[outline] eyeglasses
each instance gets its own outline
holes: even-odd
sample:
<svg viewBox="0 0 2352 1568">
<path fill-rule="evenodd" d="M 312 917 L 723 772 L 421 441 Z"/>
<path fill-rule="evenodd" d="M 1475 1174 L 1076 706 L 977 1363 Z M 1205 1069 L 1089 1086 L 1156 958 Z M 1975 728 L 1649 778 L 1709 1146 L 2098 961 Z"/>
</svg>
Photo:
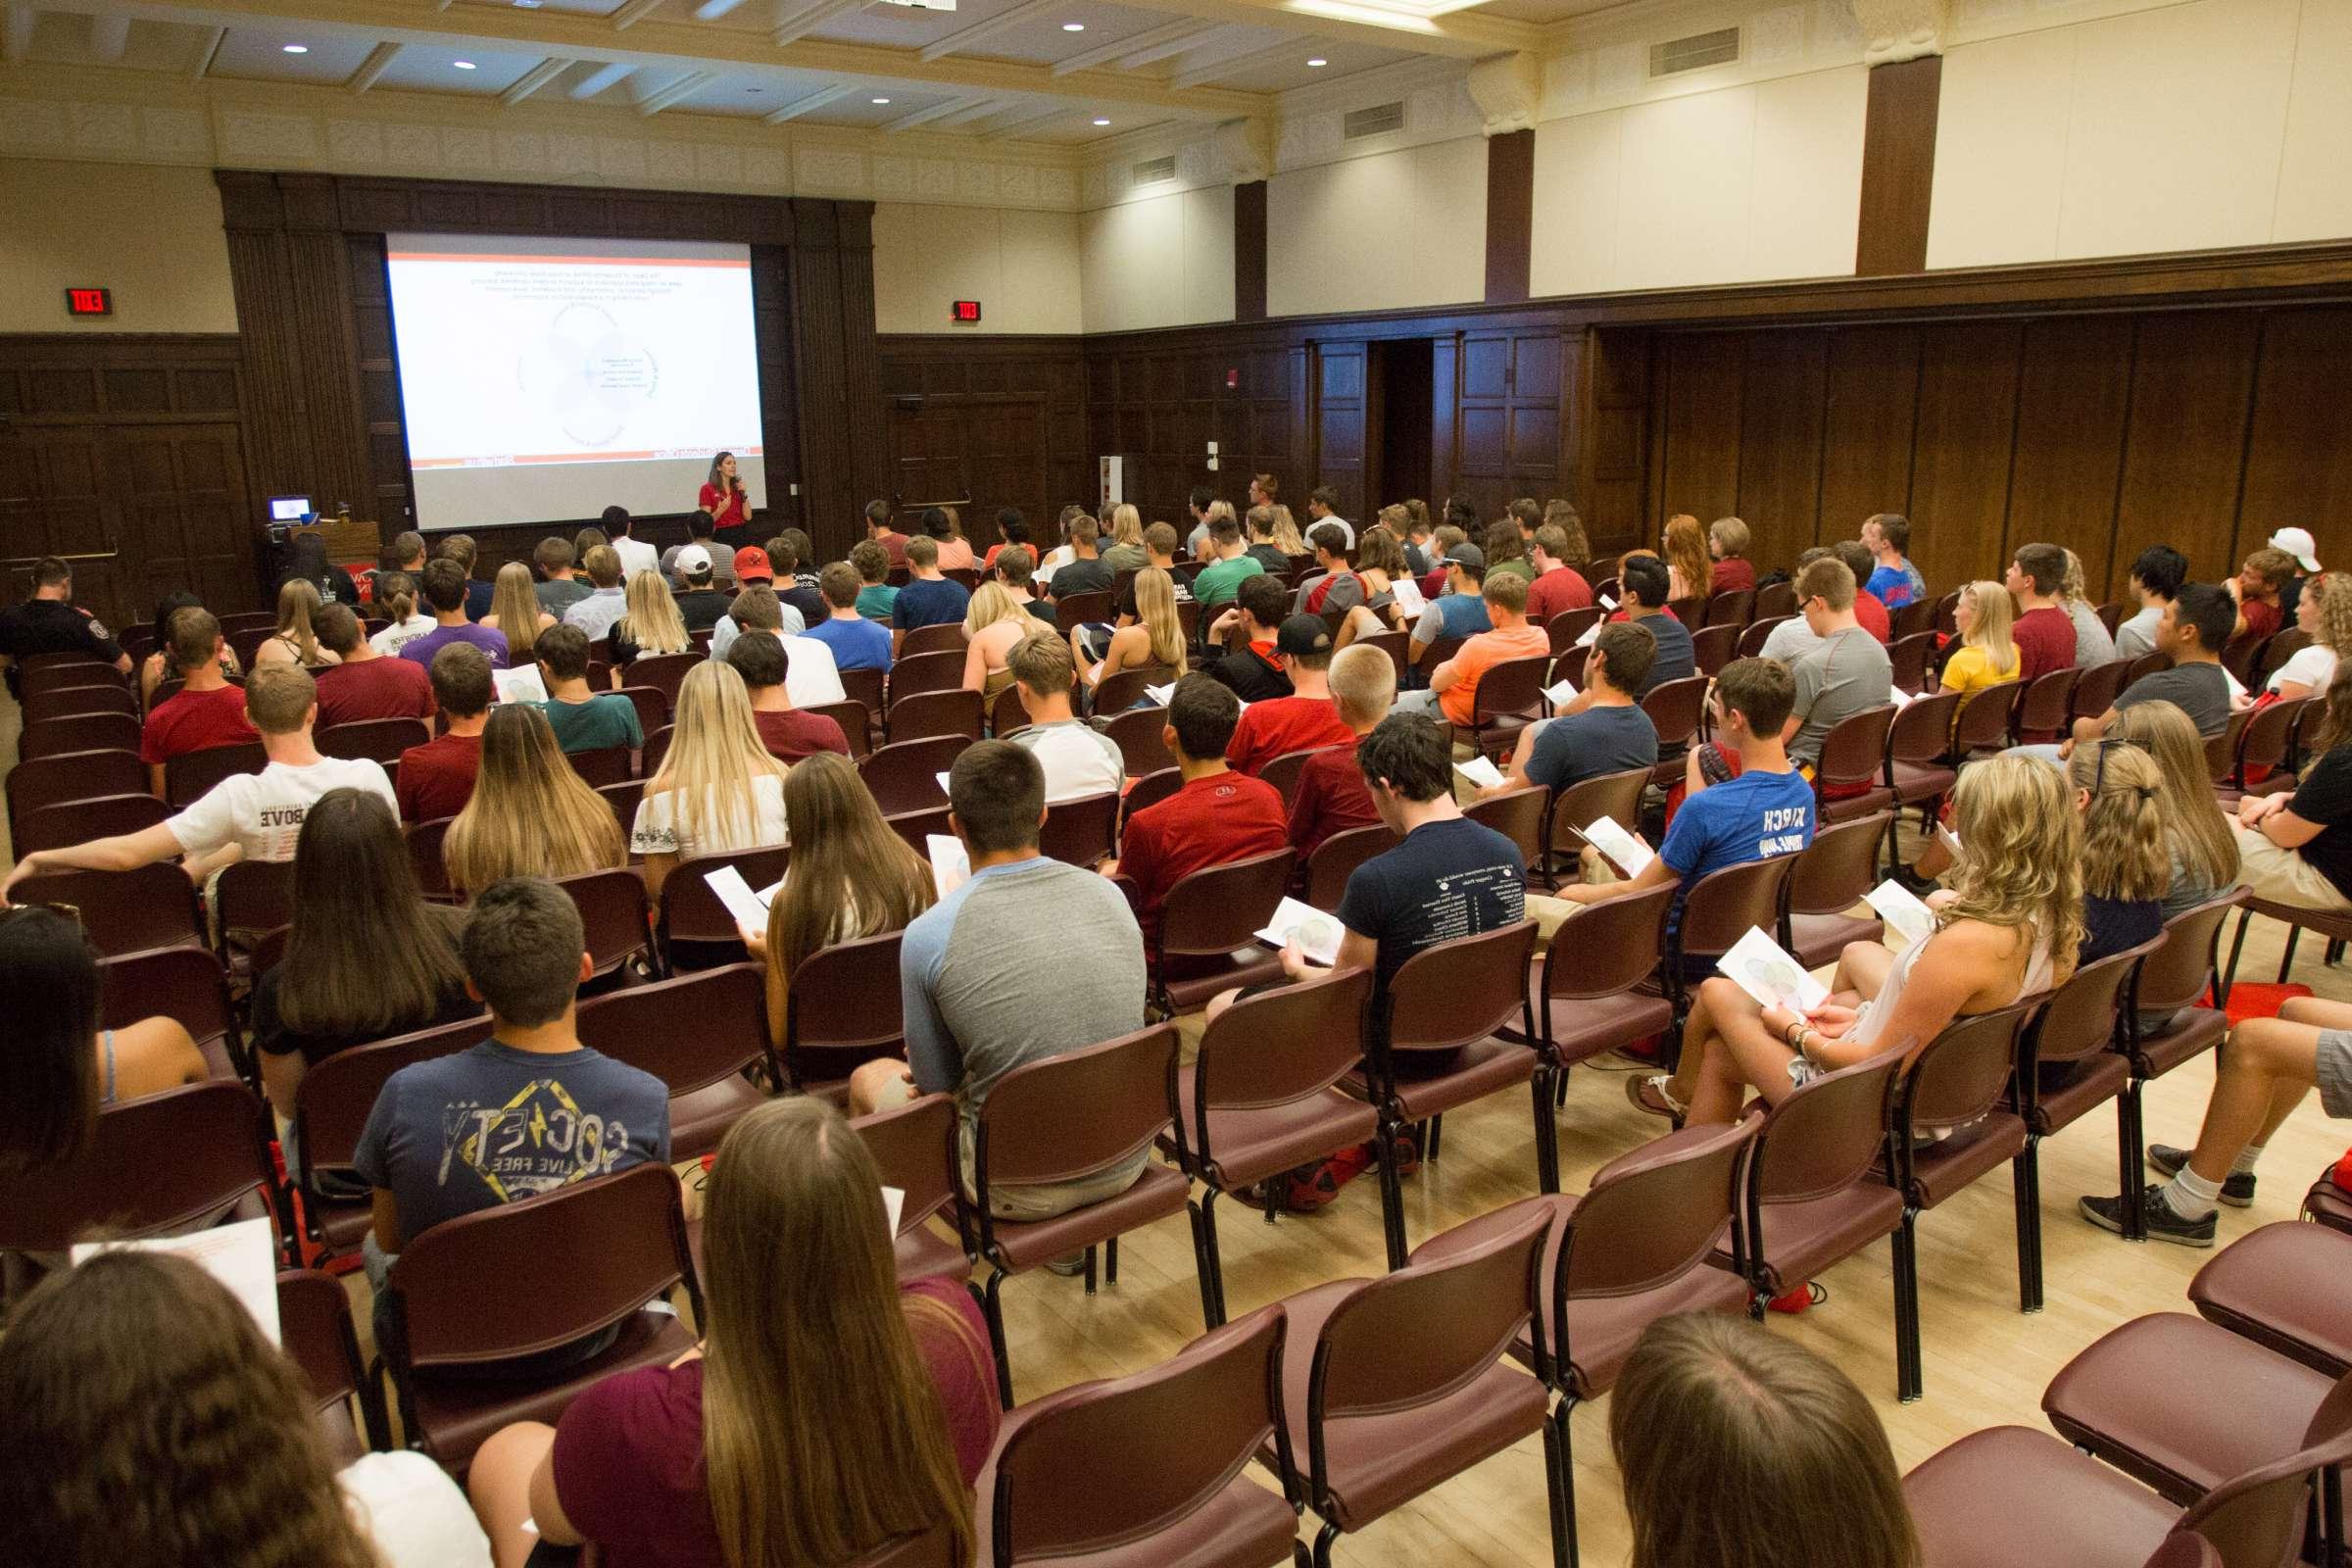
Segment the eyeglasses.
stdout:
<svg viewBox="0 0 2352 1568">
<path fill-rule="evenodd" d="M 2102 792 L 2104 773 L 2111 749 L 2131 744 L 2122 738 L 2109 737 L 2100 739 L 2097 744 L 2094 777 L 2091 793 L 2094 800 Z"/>
</svg>

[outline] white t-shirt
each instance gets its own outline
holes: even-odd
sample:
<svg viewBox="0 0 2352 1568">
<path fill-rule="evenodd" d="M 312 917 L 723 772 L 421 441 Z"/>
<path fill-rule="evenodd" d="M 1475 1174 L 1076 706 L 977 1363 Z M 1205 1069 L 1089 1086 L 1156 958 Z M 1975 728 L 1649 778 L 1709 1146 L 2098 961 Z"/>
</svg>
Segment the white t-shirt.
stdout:
<svg viewBox="0 0 2352 1568">
<path fill-rule="evenodd" d="M 419 613 L 374 634 L 369 640 L 370 646 L 380 655 L 388 657 L 395 656 L 407 643 L 437 629 L 438 623 L 434 617 Z"/>
<path fill-rule="evenodd" d="M 2114 641 L 2119 658 L 2139 658 L 2153 652 L 2155 632 L 2162 615 L 2162 607 L 2145 607 L 2120 624 Z"/>
<path fill-rule="evenodd" d="M 2331 681 L 2337 665 L 2337 656 L 2334 650 L 2315 644 L 2296 652 L 2268 680 L 2267 689 L 2275 692 L 2286 681 L 2311 688 L 2315 694 L 2324 695 Z"/>
<path fill-rule="evenodd" d="M 806 708 L 829 705 L 848 700 L 832 649 L 822 641 L 802 634 L 785 637 L 783 643 L 788 662 L 786 689 L 794 708 Z"/>
<path fill-rule="evenodd" d="M 309 808 L 330 790 L 349 787 L 375 793 L 397 816 L 398 805 L 391 782 L 379 763 L 365 760 L 324 759 L 304 767 L 271 761 L 259 774 L 231 776 L 165 823 L 186 854 L 204 856 L 234 842 L 245 860 L 283 861 L 293 859 L 299 834 Z"/>
<path fill-rule="evenodd" d="M 659 552 L 651 544 L 632 538 L 622 538 L 610 541 L 612 547 L 619 558 L 625 579 L 645 570 L 660 571 Z"/>
<path fill-rule="evenodd" d="M 1048 805 L 1122 790 L 1125 780 L 1123 754 L 1108 737 L 1080 720 L 1029 726 L 1008 739 L 1031 752 L 1042 766 Z"/>
<path fill-rule="evenodd" d="M 760 775 L 754 779 L 752 822 L 746 823 L 740 810 L 725 816 L 710 808 L 698 813 L 702 836 L 681 832 L 675 809 L 678 794 L 675 790 L 648 791 L 641 800 L 631 835 L 631 854 L 689 856 L 750 849 L 789 843 L 782 775 Z"/>
<path fill-rule="evenodd" d="M 464 1494 L 436 1462 L 418 1451 L 371 1452 L 338 1473 L 353 1519 L 371 1541 L 388 1568 L 492 1568 L 491 1546 Z"/>
</svg>

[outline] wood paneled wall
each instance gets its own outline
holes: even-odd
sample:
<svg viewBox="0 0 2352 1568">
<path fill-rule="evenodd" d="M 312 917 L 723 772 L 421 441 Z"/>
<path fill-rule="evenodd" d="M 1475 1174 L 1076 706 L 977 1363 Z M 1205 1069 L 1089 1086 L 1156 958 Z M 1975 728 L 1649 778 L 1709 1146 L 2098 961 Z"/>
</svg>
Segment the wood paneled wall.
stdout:
<svg viewBox="0 0 2352 1568">
<path fill-rule="evenodd" d="M 883 339 L 879 352 L 887 480 L 883 493 L 901 505 L 969 500 L 961 514 L 967 535 L 985 543 L 996 539 L 995 512 L 1017 507 L 1032 523 L 1053 521 L 1064 504 L 1093 504 L 1097 476 L 1086 434 L 1085 367 L 1079 339 L 1068 337 L 994 337 L 962 339 L 909 335 Z"/>
</svg>

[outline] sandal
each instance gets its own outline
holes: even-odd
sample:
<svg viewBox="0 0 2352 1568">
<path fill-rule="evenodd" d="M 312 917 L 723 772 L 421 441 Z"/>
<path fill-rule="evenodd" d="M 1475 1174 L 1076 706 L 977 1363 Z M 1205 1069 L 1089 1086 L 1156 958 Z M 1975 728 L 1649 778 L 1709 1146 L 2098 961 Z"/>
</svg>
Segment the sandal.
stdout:
<svg viewBox="0 0 2352 1568">
<path fill-rule="evenodd" d="M 1675 1100 L 1667 1086 L 1672 1081 L 1669 1074 L 1630 1077 L 1626 1082 L 1627 1096 L 1631 1103 L 1642 1111 L 1670 1119 L 1679 1124 L 1687 1115 L 1688 1107 Z"/>
</svg>

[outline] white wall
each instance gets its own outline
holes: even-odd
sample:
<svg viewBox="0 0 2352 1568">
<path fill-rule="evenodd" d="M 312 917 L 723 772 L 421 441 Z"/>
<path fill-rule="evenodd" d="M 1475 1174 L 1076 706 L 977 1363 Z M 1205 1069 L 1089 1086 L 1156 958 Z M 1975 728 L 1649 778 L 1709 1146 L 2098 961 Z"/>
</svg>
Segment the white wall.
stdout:
<svg viewBox="0 0 2352 1568">
<path fill-rule="evenodd" d="M 1991 265 L 2303 240 L 2352 234 L 2352 182 L 2345 156 L 2352 147 L 2352 7 L 2343 0 L 2196 0 L 2192 3 L 1956 46 L 1944 58 L 1929 252 L 1930 267 Z"/>
<path fill-rule="evenodd" d="M 1232 319 L 1235 311 L 1234 276 L 1233 196 L 1230 185 L 1215 185 L 1117 204 L 1082 214 L 1079 220 L 1084 330 L 1092 332 L 1135 329 Z"/>
<path fill-rule="evenodd" d="M 888 203 L 879 203 L 873 217 L 876 329 L 884 333 L 1076 333 L 1082 330 L 1079 221 L 1075 214 Z M 981 301 L 984 317 L 976 326 L 954 323 L 950 304 L 965 299 Z"/>
<path fill-rule="evenodd" d="M 1365 311 L 1475 301 L 1484 297 L 1487 164 L 1484 138 L 1470 137 L 1274 173 L 1268 185 L 1268 312 L 1274 316 Z"/>
<path fill-rule="evenodd" d="M 1537 129 L 1531 287 L 1537 295 L 1569 294 L 1851 273 L 1854 263 L 1868 73 L 1853 66 L 1640 103 L 1542 123 Z"/>
<path fill-rule="evenodd" d="M 219 191 L 209 170 L 0 159 L 0 332 L 123 332 L 234 333 L 237 323 Z M 66 315 L 63 290 L 90 284 L 114 289 L 112 317 L 74 318 Z"/>
</svg>

